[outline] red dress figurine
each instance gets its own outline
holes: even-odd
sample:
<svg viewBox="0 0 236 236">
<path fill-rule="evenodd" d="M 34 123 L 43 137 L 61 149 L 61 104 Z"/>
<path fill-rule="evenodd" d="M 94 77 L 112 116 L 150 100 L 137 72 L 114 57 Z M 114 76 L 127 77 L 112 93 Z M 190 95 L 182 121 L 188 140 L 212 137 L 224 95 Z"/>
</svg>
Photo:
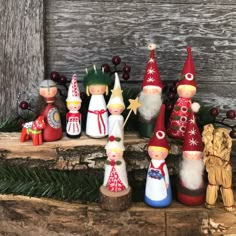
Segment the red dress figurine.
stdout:
<svg viewBox="0 0 236 236">
<path fill-rule="evenodd" d="M 181 80 L 177 83 L 177 92 L 179 96 L 179 97 L 175 104 L 172 112 L 170 118 L 168 126 L 167 133 L 170 137 L 181 139 L 184 139 L 185 135 L 186 126 L 188 121 L 190 112 L 192 111 L 197 112 L 199 108 L 199 104 L 195 103 L 192 104 L 191 98 L 196 94 L 196 87 L 197 87 L 195 79 L 196 74 L 191 52 L 191 48 L 187 47 L 188 56 L 183 69 L 182 72 L 182 76 Z"/>
<path fill-rule="evenodd" d="M 45 80 L 40 84 L 39 93 L 45 100 L 47 104 L 45 108 L 43 110 L 40 115 L 44 116 L 45 123 L 45 127 L 43 131 L 43 141 L 49 142 L 50 141 L 55 141 L 63 137 L 60 115 L 58 110 L 54 105 L 55 97 L 57 93 L 57 87 L 53 80 Z"/>
<path fill-rule="evenodd" d="M 67 107 L 69 111 L 66 116 L 66 122 L 67 120 L 66 129 L 66 133 L 68 137 L 72 138 L 76 138 L 80 136 L 81 134 L 81 114 L 79 111 L 79 110 L 81 106 L 81 100 L 80 96 L 79 89 L 76 78 L 76 74 L 75 73 L 72 77 L 72 79 L 69 87 L 68 94 L 66 101 Z"/>
</svg>

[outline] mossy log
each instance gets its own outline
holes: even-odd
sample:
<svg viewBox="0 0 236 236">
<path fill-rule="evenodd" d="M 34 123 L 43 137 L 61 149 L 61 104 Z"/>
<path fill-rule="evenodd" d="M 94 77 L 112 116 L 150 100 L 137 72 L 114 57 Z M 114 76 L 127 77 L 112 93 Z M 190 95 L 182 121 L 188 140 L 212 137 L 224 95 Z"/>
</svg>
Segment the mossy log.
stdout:
<svg viewBox="0 0 236 236">
<path fill-rule="evenodd" d="M 88 137 L 83 133 L 81 137 L 77 139 L 71 139 L 65 136 L 60 140 L 53 142 L 44 142 L 43 145 L 33 146 L 31 140 L 23 143 L 19 142 L 20 133 L 10 133 L 0 132 L 0 164 L 8 164 L 25 166 L 30 167 L 42 167 L 47 169 L 70 170 L 90 170 L 88 169 L 102 170 L 104 166 L 105 161 L 107 158 L 104 147 L 107 141 L 107 138 L 97 139 L 92 139 Z M 138 134 L 134 132 L 131 133 L 125 133 L 125 147 L 124 158 L 126 162 L 128 172 L 132 171 L 136 179 L 142 180 L 142 179 L 146 178 L 146 173 L 150 160 L 147 151 L 148 138 L 140 138 Z M 169 139 L 170 149 L 170 153 L 167 158 L 166 161 L 170 175 L 178 175 L 179 171 L 179 166 L 181 159 L 181 154 L 182 142 L 178 140 Z M 233 142 L 233 146 L 231 156 L 231 162 L 233 167 L 233 183 L 236 184 L 236 142 Z"/>
</svg>

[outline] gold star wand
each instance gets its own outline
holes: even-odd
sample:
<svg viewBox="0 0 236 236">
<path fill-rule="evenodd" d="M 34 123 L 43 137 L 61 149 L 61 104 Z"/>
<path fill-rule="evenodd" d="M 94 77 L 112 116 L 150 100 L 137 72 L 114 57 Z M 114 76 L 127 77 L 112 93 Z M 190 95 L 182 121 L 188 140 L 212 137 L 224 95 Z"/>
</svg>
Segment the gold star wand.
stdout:
<svg viewBox="0 0 236 236">
<path fill-rule="evenodd" d="M 138 108 L 142 106 L 142 105 L 143 104 L 139 103 L 138 98 L 137 96 L 136 99 L 129 99 L 130 104 L 127 108 L 127 109 L 131 109 L 130 110 L 124 122 L 123 127 L 124 129 L 124 127 L 127 122 L 127 121 L 129 118 L 132 112 L 133 111 L 136 116 L 137 110 Z"/>
</svg>

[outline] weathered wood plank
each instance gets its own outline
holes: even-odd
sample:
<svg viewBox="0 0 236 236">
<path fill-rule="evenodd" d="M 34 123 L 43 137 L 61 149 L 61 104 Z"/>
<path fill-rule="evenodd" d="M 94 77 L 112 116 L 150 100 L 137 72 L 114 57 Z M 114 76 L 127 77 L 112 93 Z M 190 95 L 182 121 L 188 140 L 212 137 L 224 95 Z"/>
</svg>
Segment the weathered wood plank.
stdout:
<svg viewBox="0 0 236 236">
<path fill-rule="evenodd" d="M 17 1 L 12 0 L 0 2 L 0 43 L 0 76 L 1 80 L 0 97 L 0 109 L 1 107 L 0 121 L 11 115 L 15 111 L 17 96 L 19 92 L 35 90 L 34 89 L 44 77 L 44 40 L 43 19 L 44 15 L 43 0 L 35 1 L 31 0 Z"/>
<path fill-rule="evenodd" d="M 58 70 L 70 77 L 73 72 L 77 72 L 80 79 L 84 74 L 84 68 L 92 64 L 96 63 L 100 65 L 104 62 L 108 62 L 113 55 L 120 55 L 124 61 L 128 62 L 132 67 L 132 77 L 136 80 L 142 80 L 145 67 L 145 61 L 147 61 L 147 53 L 146 46 L 148 41 L 152 40 L 158 44 L 157 55 L 157 59 L 161 75 L 163 80 L 174 80 L 178 77 L 183 65 L 186 55 L 185 47 L 187 43 L 192 46 L 194 58 L 197 70 L 198 79 L 203 81 L 207 78 L 208 81 L 234 81 L 232 70 L 236 67 L 234 54 L 235 46 L 235 31 L 232 23 L 236 21 L 235 5 L 208 5 L 174 4 L 153 4 L 148 2 L 142 3 L 108 2 L 100 3 L 94 2 L 72 1 L 69 5 L 67 1 L 52 1 L 46 5 L 47 36 L 46 40 L 48 53 L 47 62 L 48 60 L 47 75 L 52 70 Z"/>
<path fill-rule="evenodd" d="M 133 2 L 138 3 L 148 3 L 159 4 L 163 3 L 170 4 L 198 4 L 207 5 L 211 4 L 224 5 L 234 5 L 236 4 L 234 0 L 218 0 L 216 3 L 216 0 L 210 0 L 206 1 L 202 0 L 131 0 L 128 2 L 133 3 Z M 114 2 L 113 0 L 96 0 L 97 3 L 106 2 Z M 81 0 L 70 0 L 70 2 L 81 2 Z M 117 0 L 116 2 L 124 2 L 124 0 Z M 86 2 L 94 2 L 94 0 L 89 0 Z M 58 1 L 66 1 L 64 0 L 55 0 Z"/>
<path fill-rule="evenodd" d="M 216 209 L 210 211 L 202 207 L 187 207 L 175 202 L 169 207 L 164 209 L 154 209 L 147 206 L 143 203 L 135 203 L 129 209 L 122 212 L 111 212 L 102 210 L 98 204 L 86 204 L 68 203 L 52 200 L 45 199 L 31 198 L 20 196 L 0 195 L 0 234 L 5 235 L 26 235 L 30 236 L 39 235 L 65 235 L 69 236 L 74 235 L 94 235 L 98 236 L 103 235 L 166 235 L 200 235 L 201 220 L 211 218 L 217 223 L 225 224 L 228 228 L 226 235 L 235 234 L 236 230 L 235 226 L 236 222 L 236 217 L 235 213 L 226 212 L 217 205 Z"/>
</svg>

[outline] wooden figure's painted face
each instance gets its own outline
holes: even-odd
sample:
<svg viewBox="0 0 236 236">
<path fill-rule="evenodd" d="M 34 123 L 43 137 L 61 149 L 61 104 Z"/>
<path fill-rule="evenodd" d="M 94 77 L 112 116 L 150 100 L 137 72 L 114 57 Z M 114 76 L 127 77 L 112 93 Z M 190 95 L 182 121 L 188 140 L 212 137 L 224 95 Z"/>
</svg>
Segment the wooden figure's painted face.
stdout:
<svg viewBox="0 0 236 236">
<path fill-rule="evenodd" d="M 197 151 L 183 151 L 183 156 L 185 159 L 194 160 L 200 160 L 203 156 L 203 152 Z"/>
<path fill-rule="evenodd" d="M 186 98 L 192 98 L 196 93 L 196 87 L 191 85 L 179 85 L 177 88 L 177 92 L 179 96 L 179 97 Z"/>
<path fill-rule="evenodd" d="M 144 86 L 143 88 L 143 92 L 146 94 L 161 94 L 162 93 L 162 89 L 160 87 L 154 86 Z"/>
<path fill-rule="evenodd" d="M 81 102 L 77 101 L 69 101 L 66 103 L 68 110 L 73 112 L 74 111 L 78 111 L 79 110 L 81 106 Z"/>
<path fill-rule="evenodd" d="M 40 87 L 39 89 L 39 93 L 42 97 L 47 98 L 52 98 L 56 96 L 57 92 L 57 87 L 53 86 L 51 87 Z"/>
<path fill-rule="evenodd" d="M 113 160 L 111 159 L 115 160 L 119 159 L 123 157 L 123 151 L 121 149 L 117 148 L 113 148 L 111 149 L 107 149 L 106 152 L 107 155 L 110 160 Z"/>
<path fill-rule="evenodd" d="M 110 104 L 108 107 L 109 112 L 113 115 L 119 115 L 124 111 L 124 107 L 120 104 Z"/>
<path fill-rule="evenodd" d="M 162 147 L 150 146 L 148 148 L 148 153 L 150 157 L 151 158 L 155 160 L 163 160 L 167 157 L 168 153 L 168 149 Z"/>
<path fill-rule="evenodd" d="M 88 90 L 89 88 L 89 93 L 93 95 L 101 95 L 105 93 L 106 91 L 106 85 L 99 84 L 95 84 L 93 85 L 89 85 Z"/>
</svg>

